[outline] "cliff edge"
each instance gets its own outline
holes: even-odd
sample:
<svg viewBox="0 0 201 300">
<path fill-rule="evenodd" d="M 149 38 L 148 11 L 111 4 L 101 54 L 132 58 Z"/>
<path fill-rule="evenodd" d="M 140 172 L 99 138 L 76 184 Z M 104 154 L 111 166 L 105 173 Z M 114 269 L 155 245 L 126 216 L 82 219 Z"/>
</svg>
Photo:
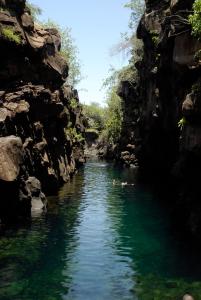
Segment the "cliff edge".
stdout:
<svg viewBox="0 0 201 300">
<path fill-rule="evenodd" d="M 201 44 L 200 40 L 192 36 L 192 28 L 188 21 L 189 14 L 192 13 L 193 0 L 164 0 L 158 1 L 146 0 L 146 9 L 137 30 L 137 37 L 143 41 L 143 58 L 135 63 L 138 73 L 138 77 L 133 85 L 128 82 L 122 82 L 118 92 L 124 102 L 124 115 L 122 135 L 119 157 L 126 164 L 136 163 L 139 167 L 141 176 L 149 181 L 154 179 L 160 184 L 161 180 L 171 183 L 172 195 L 169 199 L 173 204 L 177 212 L 177 220 L 194 236 L 200 240 L 201 226 L 201 190 L 200 186 L 201 170 L 201 60 L 200 56 Z"/>
<path fill-rule="evenodd" d="M 0 182 L 0 219 L 2 223 L 10 222 L 18 216 L 30 215 L 31 209 L 40 209 L 46 205 L 45 195 L 55 192 L 61 184 L 67 181 L 80 164 L 84 163 L 84 121 L 77 91 L 65 84 L 68 74 L 68 65 L 60 53 L 61 39 L 57 30 L 53 28 L 45 29 L 33 21 L 30 11 L 26 6 L 25 0 L 0 0 L 0 43 L 1 47 L 0 64 Z"/>
</svg>

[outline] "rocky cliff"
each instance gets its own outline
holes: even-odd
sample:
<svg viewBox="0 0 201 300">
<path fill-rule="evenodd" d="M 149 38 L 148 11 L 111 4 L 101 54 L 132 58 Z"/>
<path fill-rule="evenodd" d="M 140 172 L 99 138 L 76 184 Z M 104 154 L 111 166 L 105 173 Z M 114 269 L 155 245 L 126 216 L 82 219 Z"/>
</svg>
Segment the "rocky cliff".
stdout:
<svg viewBox="0 0 201 300">
<path fill-rule="evenodd" d="M 168 201 L 173 202 L 178 219 L 193 235 L 200 239 L 201 229 L 201 190 L 200 186 L 201 170 L 201 62 L 200 58 L 201 42 L 192 36 L 191 27 L 188 22 L 188 16 L 192 10 L 193 0 L 164 0 L 158 1 L 146 0 L 146 10 L 137 29 L 137 37 L 143 41 L 143 58 L 135 64 L 138 71 L 138 78 L 134 87 L 128 82 L 122 82 L 119 92 L 124 101 L 123 138 L 120 147 L 120 156 L 125 164 L 139 164 L 141 175 L 149 180 L 155 179 L 157 183 L 161 179 L 173 183 L 171 196 Z M 129 129 L 125 135 L 125 128 Z"/>
<path fill-rule="evenodd" d="M 77 91 L 64 84 L 68 75 L 68 66 L 60 53 L 61 41 L 58 31 L 52 28 L 44 29 L 34 22 L 29 10 L 26 6 L 25 0 L 0 0 L 0 44 L 1 48 L 0 63 L 0 193 L 0 221 L 4 223 L 15 220 L 16 216 L 29 214 L 32 209 L 39 209 L 45 206 L 45 195 L 55 192 L 60 185 L 68 180 L 80 164 L 84 163 L 83 147 L 84 119 L 80 105 Z"/>
</svg>

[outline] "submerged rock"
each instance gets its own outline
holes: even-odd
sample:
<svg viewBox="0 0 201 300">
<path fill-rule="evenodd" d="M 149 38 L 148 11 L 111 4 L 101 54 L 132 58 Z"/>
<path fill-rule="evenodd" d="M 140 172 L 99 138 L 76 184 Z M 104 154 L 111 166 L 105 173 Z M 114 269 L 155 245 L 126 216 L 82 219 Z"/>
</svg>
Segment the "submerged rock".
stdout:
<svg viewBox="0 0 201 300">
<path fill-rule="evenodd" d="M 46 209 L 47 204 L 47 200 L 44 194 L 44 193 L 41 192 L 41 184 L 39 180 L 34 177 L 29 177 L 27 181 L 26 182 L 26 186 L 29 196 L 30 194 L 31 200 L 31 211 L 33 214 L 36 210 L 38 213 L 38 211 L 42 212 L 45 208 Z"/>
</svg>

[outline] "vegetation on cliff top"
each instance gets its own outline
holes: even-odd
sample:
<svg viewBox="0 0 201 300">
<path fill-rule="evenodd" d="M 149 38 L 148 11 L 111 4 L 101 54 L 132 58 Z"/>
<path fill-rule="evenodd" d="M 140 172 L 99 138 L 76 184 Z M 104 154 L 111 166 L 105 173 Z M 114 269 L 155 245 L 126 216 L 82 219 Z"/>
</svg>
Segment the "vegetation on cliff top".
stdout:
<svg viewBox="0 0 201 300">
<path fill-rule="evenodd" d="M 144 0 L 132 0 L 124 6 L 131 9 L 131 15 L 129 23 L 129 27 L 131 31 L 131 33 L 122 34 L 122 39 L 112 50 L 113 54 L 117 54 L 119 52 L 127 50 L 127 52 L 130 57 L 129 64 L 118 70 L 112 67 L 109 71 L 109 76 L 103 81 L 103 86 L 106 90 L 106 102 L 107 106 L 105 110 L 105 122 L 104 129 L 101 136 L 107 143 L 115 144 L 119 142 L 121 135 L 123 117 L 123 113 L 122 100 L 118 95 L 118 91 L 121 81 L 127 81 L 132 85 L 136 82 L 137 78 L 137 71 L 135 67 L 135 63 L 141 58 L 142 54 L 142 42 L 138 40 L 133 32 L 135 30 L 144 9 Z"/>
<path fill-rule="evenodd" d="M 125 4 L 125 7 L 131 9 L 131 12 L 129 24 L 129 28 L 132 29 L 132 30 L 136 28 L 136 27 L 139 22 L 140 18 L 144 12 L 145 6 L 144 0 L 130 0 L 129 2 Z"/>
<path fill-rule="evenodd" d="M 80 82 L 82 78 L 81 73 L 81 65 L 80 61 L 78 57 L 78 49 L 72 36 L 71 29 L 72 28 L 65 27 L 67 28 L 63 28 L 58 24 L 49 18 L 47 22 L 42 22 L 38 20 L 38 18 L 41 14 L 42 12 L 41 8 L 29 2 L 28 1 L 27 5 L 30 10 L 33 17 L 35 21 L 39 22 L 40 24 L 46 28 L 56 28 L 58 31 L 61 37 L 61 48 L 60 52 L 61 54 L 68 63 L 69 67 L 69 74 L 67 79 L 67 83 L 72 86 L 74 87 Z"/>
<path fill-rule="evenodd" d="M 65 58 L 69 65 L 69 73 L 67 81 L 67 83 L 74 87 L 81 81 L 81 66 L 80 62 L 78 58 L 78 49 L 72 36 L 71 30 L 72 29 L 67 27 L 63 29 L 60 25 L 53 21 L 49 19 L 47 22 L 42 24 L 45 28 L 56 28 L 58 31 L 61 37 L 61 48 L 60 52 L 63 57 Z"/>
<path fill-rule="evenodd" d="M 113 55 L 126 50 L 130 57 L 129 64 L 118 70 L 111 66 L 107 78 L 104 79 L 103 84 L 103 88 L 106 89 L 106 107 L 101 107 L 97 103 L 93 103 L 90 105 L 84 105 L 84 113 L 88 119 L 88 125 L 90 129 L 95 130 L 99 132 L 100 140 L 106 144 L 116 144 L 120 141 L 122 127 L 123 115 L 122 99 L 118 96 L 118 90 L 119 86 L 122 81 L 128 81 L 132 85 L 137 79 L 137 71 L 135 67 L 135 63 L 139 60 L 142 55 L 142 42 L 136 38 L 135 33 L 133 36 L 133 31 L 136 27 L 139 20 L 143 12 L 144 8 L 144 0 L 132 0 L 124 6 L 131 9 L 131 14 L 129 24 L 129 28 L 131 31 L 131 33 L 122 34 L 122 40 L 112 48 L 112 53 Z"/>
<path fill-rule="evenodd" d="M 29 9 L 30 9 L 32 16 L 34 20 L 37 20 L 38 16 L 42 14 L 42 9 L 36 5 L 33 4 L 29 2 L 26 3 L 26 4 Z"/>
</svg>

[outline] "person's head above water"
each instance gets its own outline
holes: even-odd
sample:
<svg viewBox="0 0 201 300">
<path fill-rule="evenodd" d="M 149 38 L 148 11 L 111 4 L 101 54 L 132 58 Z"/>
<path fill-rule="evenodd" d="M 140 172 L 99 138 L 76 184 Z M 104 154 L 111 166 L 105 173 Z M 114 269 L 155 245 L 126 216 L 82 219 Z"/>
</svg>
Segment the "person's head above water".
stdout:
<svg viewBox="0 0 201 300">
<path fill-rule="evenodd" d="M 182 300 L 194 300 L 193 296 L 189 294 L 186 294 L 184 295 Z"/>
</svg>

